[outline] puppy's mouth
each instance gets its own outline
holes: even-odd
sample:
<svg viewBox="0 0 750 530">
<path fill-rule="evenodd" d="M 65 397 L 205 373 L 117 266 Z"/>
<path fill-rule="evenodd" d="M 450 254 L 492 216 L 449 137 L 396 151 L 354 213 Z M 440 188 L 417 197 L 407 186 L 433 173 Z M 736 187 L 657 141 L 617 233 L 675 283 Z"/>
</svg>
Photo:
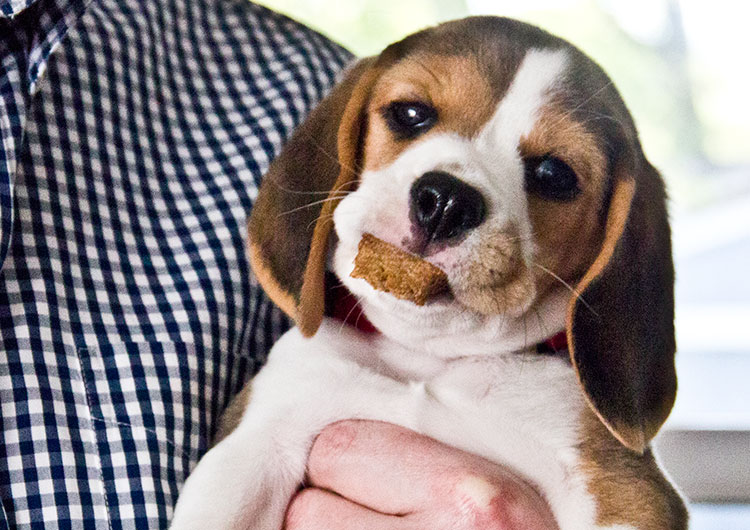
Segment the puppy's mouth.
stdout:
<svg viewBox="0 0 750 530">
<path fill-rule="evenodd" d="M 355 328 L 363 333 L 379 333 L 380 331 L 367 317 L 361 304 L 361 300 L 348 289 L 334 274 L 329 272 L 326 276 L 326 315 L 340 321 L 344 324 Z M 424 305 L 430 307 L 443 305 L 448 306 L 455 301 L 451 291 L 447 290 L 430 298 Z"/>
<path fill-rule="evenodd" d="M 387 293 L 397 298 L 422 306 L 439 296 L 449 292 L 450 288 L 447 274 L 435 265 L 419 257 L 377 238 L 366 232 L 359 243 L 351 277 L 365 279 L 375 290 Z"/>
<path fill-rule="evenodd" d="M 455 301 L 447 276 L 444 271 L 421 257 L 379 239 L 366 232 L 360 241 L 354 261 L 354 267 L 349 276 L 352 278 L 365 280 L 375 292 L 402 300 L 421 307 L 427 306 L 448 305 Z M 332 273 L 326 277 L 326 313 L 362 331 L 368 332 L 376 330 L 364 314 L 361 301 Z"/>
<path fill-rule="evenodd" d="M 380 239 L 369 233 L 359 236 L 357 247 L 346 245 L 343 252 L 337 252 L 334 267 L 340 280 L 329 286 L 329 296 L 326 308 L 328 314 L 363 330 L 368 328 L 363 310 L 380 326 L 394 318 L 430 327 L 435 323 L 445 321 L 451 313 L 467 316 L 471 314 L 480 320 L 498 315 L 517 317 L 527 311 L 535 298 L 535 284 L 521 257 L 516 238 L 509 236 L 494 238 L 490 243 L 483 239 L 469 251 L 449 248 L 430 257 L 413 253 L 408 245 L 396 245 Z"/>
</svg>

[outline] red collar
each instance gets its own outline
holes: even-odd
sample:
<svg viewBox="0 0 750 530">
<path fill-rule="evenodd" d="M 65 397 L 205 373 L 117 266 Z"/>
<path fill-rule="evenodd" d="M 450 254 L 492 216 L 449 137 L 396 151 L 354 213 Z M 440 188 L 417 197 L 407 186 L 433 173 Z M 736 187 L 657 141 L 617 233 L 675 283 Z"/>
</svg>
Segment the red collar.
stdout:
<svg viewBox="0 0 750 530">
<path fill-rule="evenodd" d="M 536 345 L 537 353 L 544 354 L 555 354 L 568 351 L 568 344 L 566 331 L 563 330 Z"/>
<path fill-rule="evenodd" d="M 329 299 L 328 304 L 331 316 L 348 324 L 365 333 L 374 333 L 378 332 L 377 328 L 368 320 L 354 295 L 350 292 L 343 285 L 338 284 L 329 289 Z"/>
<path fill-rule="evenodd" d="M 378 333 L 377 329 L 365 316 L 361 307 L 354 296 L 340 284 L 334 287 L 337 294 L 329 298 L 330 316 L 346 323 L 365 333 Z M 540 343 L 536 347 L 537 352 L 541 354 L 554 354 L 568 350 L 566 331 L 563 330 Z"/>
</svg>

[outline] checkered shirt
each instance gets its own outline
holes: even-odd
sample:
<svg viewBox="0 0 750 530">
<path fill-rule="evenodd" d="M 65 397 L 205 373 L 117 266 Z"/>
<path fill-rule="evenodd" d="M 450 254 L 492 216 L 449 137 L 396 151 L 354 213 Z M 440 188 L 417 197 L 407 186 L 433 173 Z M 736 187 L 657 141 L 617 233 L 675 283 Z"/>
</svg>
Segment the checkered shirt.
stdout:
<svg viewBox="0 0 750 530">
<path fill-rule="evenodd" d="M 245 253 L 246 221 L 262 175 L 285 138 L 332 83 L 349 54 L 316 33 L 244 0 L 0 0 L 0 498 L 0 528 L 162 528 L 167 526 L 180 485 L 208 445 L 222 409 L 260 365 L 270 345 L 288 324 L 252 281 Z"/>
</svg>

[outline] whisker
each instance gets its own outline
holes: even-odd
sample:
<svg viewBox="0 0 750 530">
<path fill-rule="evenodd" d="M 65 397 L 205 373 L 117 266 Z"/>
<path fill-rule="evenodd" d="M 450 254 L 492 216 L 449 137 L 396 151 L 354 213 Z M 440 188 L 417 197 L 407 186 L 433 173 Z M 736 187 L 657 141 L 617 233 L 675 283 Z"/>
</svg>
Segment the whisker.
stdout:
<svg viewBox="0 0 750 530">
<path fill-rule="evenodd" d="M 306 139 L 321 153 L 324 155 L 330 160 L 334 162 L 344 169 L 352 173 L 356 174 L 362 169 L 356 167 L 354 168 L 346 166 L 342 166 L 340 161 L 337 156 L 329 152 L 324 146 L 319 143 L 310 135 L 306 135 Z"/>
<path fill-rule="evenodd" d="M 354 325 L 355 328 L 359 329 L 359 324 L 360 320 L 363 316 L 364 313 L 362 309 L 357 316 Z M 357 303 L 359 303 L 358 301 Z"/>
<path fill-rule="evenodd" d="M 328 195 L 337 192 L 326 190 L 317 191 L 305 190 L 295 190 L 287 187 L 281 184 L 278 180 L 279 179 L 271 178 L 267 180 L 282 191 L 289 194 L 306 196 L 309 195 Z M 350 192 L 341 190 L 337 193 L 345 194 Z"/>
<path fill-rule="evenodd" d="M 319 205 L 324 204 L 327 202 L 333 202 L 339 200 L 339 197 L 328 197 L 328 198 L 316 201 L 311 202 L 306 204 L 278 214 L 279 218 L 281 216 L 287 215 L 309 208 Z"/>
<path fill-rule="evenodd" d="M 308 230 L 313 226 L 319 221 L 324 220 L 326 221 L 334 219 L 334 215 L 335 214 L 331 213 L 326 215 L 321 215 L 318 217 L 312 220 L 306 227 Z"/>
<path fill-rule="evenodd" d="M 355 302 L 352 307 L 343 320 L 341 326 L 339 330 L 339 334 L 343 333 L 343 329 L 344 330 L 348 320 L 352 313 L 358 308 L 361 310 L 361 304 L 359 299 L 356 299 Z M 359 318 L 358 316 L 357 323 Z"/>
<path fill-rule="evenodd" d="M 329 220 L 334 218 L 335 212 L 331 212 L 331 213 L 324 215 L 320 215 L 309 223 L 306 228 L 309 230 L 311 226 L 312 226 L 320 220 Z M 353 197 L 349 200 L 353 200 L 356 197 L 359 201 L 363 198 L 355 196 L 351 196 Z"/>
<path fill-rule="evenodd" d="M 434 74 L 432 70 L 425 65 L 422 61 L 417 60 L 414 62 L 424 70 L 435 80 L 438 85 L 443 85 L 442 81 L 438 76 Z"/>
<path fill-rule="evenodd" d="M 589 102 L 601 93 L 608 88 L 613 85 L 613 82 L 610 80 L 597 90 L 595 91 L 585 99 L 569 111 L 564 114 L 557 122 L 552 124 L 551 127 L 553 128 L 559 125 L 563 121 L 573 115 L 574 112 L 580 109 Z"/>
<path fill-rule="evenodd" d="M 541 314 L 538 307 L 534 307 L 534 309 L 540 329 L 541 329 L 546 337 L 550 337 L 551 333 L 548 327 L 545 323 Z M 558 352 L 556 349 L 555 351 L 556 355 Z"/>
<path fill-rule="evenodd" d="M 571 286 L 564 280 L 559 276 L 552 271 L 541 265 L 535 262 L 532 262 L 533 265 L 537 267 L 541 270 L 548 274 L 569 290 L 575 297 L 575 299 L 580 300 L 583 305 L 592 312 L 595 316 L 600 317 L 600 316 L 582 296 L 582 295 Z"/>
<path fill-rule="evenodd" d="M 533 308 L 540 328 L 544 333 L 545 336 L 549 336 L 549 332 L 546 325 L 545 325 L 542 317 L 538 307 L 534 306 Z"/>
<path fill-rule="evenodd" d="M 292 189 L 284 185 L 280 182 L 278 178 L 271 178 L 270 176 L 265 178 L 265 179 L 279 189 L 286 193 L 298 195 L 327 195 L 331 193 L 335 193 L 337 190 L 298 190 Z"/>
</svg>

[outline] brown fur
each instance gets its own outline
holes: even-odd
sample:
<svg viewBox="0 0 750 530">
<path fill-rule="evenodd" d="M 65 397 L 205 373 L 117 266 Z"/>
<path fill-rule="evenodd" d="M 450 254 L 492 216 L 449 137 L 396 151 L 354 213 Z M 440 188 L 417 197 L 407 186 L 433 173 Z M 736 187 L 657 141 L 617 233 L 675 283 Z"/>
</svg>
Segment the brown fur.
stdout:
<svg viewBox="0 0 750 530">
<path fill-rule="evenodd" d="M 597 500 L 597 524 L 604 526 L 619 524 L 630 524 L 641 530 L 679 530 L 687 528 L 688 515 L 682 499 L 662 473 L 650 449 L 640 455 L 629 450 L 615 440 L 595 415 L 586 409 L 582 418 L 582 438 L 579 448 L 581 459 L 580 469 L 587 478 L 588 489 Z"/>
<path fill-rule="evenodd" d="M 604 231 L 600 220 L 607 170 L 607 161 L 594 135 L 559 106 L 555 104 L 544 107 L 531 133 L 521 140 L 520 148 L 522 156 L 529 157 L 548 155 L 556 156 L 569 163 L 579 177 L 582 192 L 572 203 L 560 203 L 529 196 L 529 214 L 538 251 L 535 262 L 542 266 L 534 270 L 538 296 L 542 296 L 552 287 L 559 285 L 559 280 L 546 271 L 553 271 L 561 279 L 571 284 L 580 278 L 594 259 L 602 240 Z"/>
<path fill-rule="evenodd" d="M 414 144 L 410 141 L 394 139 L 383 118 L 382 111 L 390 103 L 396 101 L 417 101 L 427 103 L 439 110 L 438 124 L 419 139 L 428 138 L 432 133 L 451 132 L 467 137 L 473 137 L 488 120 L 494 111 L 497 103 L 496 97 L 488 80 L 480 71 L 473 56 L 439 56 L 426 53 L 420 53 L 401 61 L 384 73 L 374 88 L 368 112 L 370 119 L 364 152 L 364 169 L 376 170 L 392 163 L 404 149 Z"/>
<path fill-rule="evenodd" d="M 319 325 L 323 314 L 324 263 L 332 212 L 341 196 L 356 177 L 359 164 L 361 130 L 364 125 L 363 111 L 372 85 L 379 75 L 373 65 L 374 59 L 360 61 L 345 78 L 294 133 L 280 156 L 275 159 L 265 177 L 249 222 L 251 263 L 261 284 L 283 310 L 293 318 L 304 334 L 312 335 Z M 279 237 L 289 233 L 292 237 Z"/>
<path fill-rule="evenodd" d="M 669 232 L 662 184 L 653 168 L 643 159 L 644 167 L 637 172 L 616 170 L 607 218 L 605 239 L 599 254 L 576 288 L 578 296 L 573 298 L 569 308 L 567 329 L 571 358 L 586 396 L 593 409 L 615 436 L 627 447 L 637 452 L 643 452 L 668 415 L 674 401 L 676 390 L 676 377 L 674 365 L 673 278 Z"/>
<path fill-rule="evenodd" d="M 234 431 L 240 423 L 251 398 L 252 392 L 252 382 L 246 384 L 240 392 L 232 399 L 230 403 L 224 411 L 219 422 L 219 427 L 211 443 L 212 448 Z"/>
</svg>

